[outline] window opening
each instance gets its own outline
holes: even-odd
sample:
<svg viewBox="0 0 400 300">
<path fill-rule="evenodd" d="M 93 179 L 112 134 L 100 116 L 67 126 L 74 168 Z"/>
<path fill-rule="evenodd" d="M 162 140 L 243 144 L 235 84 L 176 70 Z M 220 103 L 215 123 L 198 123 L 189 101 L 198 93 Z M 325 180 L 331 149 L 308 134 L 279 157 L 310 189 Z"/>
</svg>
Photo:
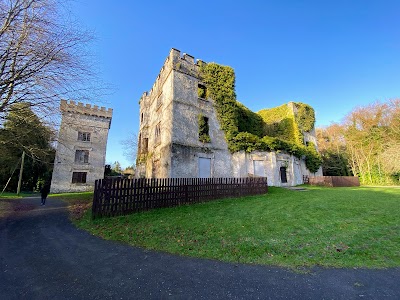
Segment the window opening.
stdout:
<svg viewBox="0 0 400 300">
<path fill-rule="evenodd" d="M 155 143 L 156 145 L 160 143 L 161 141 L 161 123 L 158 123 L 155 128 Z"/>
<path fill-rule="evenodd" d="M 198 86 L 198 97 L 204 99 L 208 98 L 207 97 L 207 90 L 205 85 L 199 83 Z"/>
<path fill-rule="evenodd" d="M 142 151 L 142 153 L 147 153 L 148 151 L 148 138 L 143 138 Z"/>
<path fill-rule="evenodd" d="M 89 163 L 89 151 L 87 150 L 76 150 L 75 155 L 75 163 Z"/>
<path fill-rule="evenodd" d="M 201 141 L 203 143 L 210 143 L 211 141 L 209 133 L 209 126 L 208 121 L 210 120 L 206 117 L 202 115 L 199 115 L 198 119 L 199 127 L 199 141 Z"/>
<path fill-rule="evenodd" d="M 90 141 L 91 137 L 91 133 L 89 132 L 78 132 L 78 140 L 81 141 Z"/>
<path fill-rule="evenodd" d="M 162 102 L 163 98 L 162 100 L 163 96 L 163 93 L 162 95 L 161 93 L 157 99 L 157 104 L 156 104 L 158 109 L 159 105 L 160 107 L 161 105 L 163 101 Z"/>
<path fill-rule="evenodd" d="M 72 177 L 72 183 L 86 183 L 87 173 L 88 172 L 73 172 Z"/>
</svg>

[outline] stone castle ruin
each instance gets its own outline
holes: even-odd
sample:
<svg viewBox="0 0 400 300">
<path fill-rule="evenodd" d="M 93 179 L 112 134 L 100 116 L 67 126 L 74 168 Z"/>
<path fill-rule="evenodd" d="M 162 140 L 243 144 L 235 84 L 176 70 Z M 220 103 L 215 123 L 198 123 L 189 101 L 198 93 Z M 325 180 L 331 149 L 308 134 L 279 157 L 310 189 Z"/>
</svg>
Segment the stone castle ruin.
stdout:
<svg viewBox="0 0 400 300">
<path fill-rule="evenodd" d="M 79 103 L 72 101 L 61 100 L 60 107 L 62 117 L 55 159 L 51 185 L 51 193 L 68 192 L 89 191 L 93 190 L 95 180 L 104 177 L 105 160 L 107 140 L 112 117 L 112 109 L 108 109 L 94 105 Z"/>
<path fill-rule="evenodd" d="M 278 186 L 303 184 L 303 175 L 323 175 L 318 163 L 318 157 L 314 126 L 315 121 L 313 109 L 306 104 L 290 102 L 277 108 L 263 110 L 255 114 L 235 100 L 234 85 L 234 74 L 233 69 L 215 64 L 207 64 L 187 54 L 181 55 L 179 50 L 172 48 L 151 90 L 143 94 L 140 100 L 140 122 L 136 177 L 159 178 L 190 178 L 267 176 L 269 185 Z M 233 74 L 229 79 L 219 78 L 215 74 Z M 232 83 L 227 84 L 233 75 Z"/>
</svg>

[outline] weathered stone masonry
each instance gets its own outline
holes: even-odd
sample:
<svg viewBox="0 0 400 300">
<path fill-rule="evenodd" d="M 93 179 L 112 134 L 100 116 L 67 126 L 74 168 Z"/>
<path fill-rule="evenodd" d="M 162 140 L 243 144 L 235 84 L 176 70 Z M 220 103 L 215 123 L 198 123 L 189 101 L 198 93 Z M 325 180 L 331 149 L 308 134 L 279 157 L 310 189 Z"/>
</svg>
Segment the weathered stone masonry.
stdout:
<svg viewBox="0 0 400 300">
<path fill-rule="evenodd" d="M 205 87 L 199 78 L 199 73 L 201 61 L 195 61 L 193 56 L 186 54 L 181 55 L 180 50 L 172 49 L 165 62 L 151 90 L 143 94 L 139 102 L 140 106 L 140 120 L 137 167 L 136 176 L 152 178 L 176 177 L 234 177 L 267 176 L 270 185 L 292 185 L 301 184 L 303 175 L 309 175 L 304 161 L 283 153 L 267 152 L 256 151 L 251 153 L 239 152 L 231 154 L 228 149 L 224 133 L 221 129 L 212 100 L 199 97 L 198 89 Z M 199 139 L 199 116 L 206 117 L 210 142 L 203 143 Z M 315 143 L 315 132 L 311 132 L 304 137 L 309 141 Z M 293 110 L 294 106 L 289 102 L 288 107 Z"/>
<path fill-rule="evenodd" d="M 111 124 L 112 114 L 112 109 L 108 109 L 94 105 L 79 103 L 72 101 L 61 100 L 60 107 L 62 117 L 51 185 L 51 193 L 78 191 L 92 191 L 94 184 L 94 180 L 104 178 L 105 157 L 108 133 Z"/>
</svg>

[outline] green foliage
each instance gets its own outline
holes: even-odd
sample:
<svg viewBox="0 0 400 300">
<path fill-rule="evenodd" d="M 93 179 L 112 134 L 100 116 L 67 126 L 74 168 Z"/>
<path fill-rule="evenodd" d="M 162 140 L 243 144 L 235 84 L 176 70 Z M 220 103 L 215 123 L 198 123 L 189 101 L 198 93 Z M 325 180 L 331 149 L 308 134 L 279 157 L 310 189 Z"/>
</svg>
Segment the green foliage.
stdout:
<svg viewBox="0 0 400 300">
<path fill-rule="evenodd" d="M 305 157 L 306 155 L 305 160 L 306 166 L 309 171 L 313 173 L 317 172 L 322 163 L 322 159 L 318 152 L 316 150 L 314 144 L 310 143 L 306 148 Z"/>
<path fill-rule="evenodd" d="M 198 115 L 199 134 L 199 141 L 201 141 L 203 143 L 210 143 L 211 141 L 209 134 L 209 129 L 208 118 L 202 115 Z"/>
<path fill-rule="evenodd" d="M 233 152 L 236 152 L 242 150 L 246 151 L 247 152 L 251 152 L 255 150 L 266 151 L 271 150 L 265 142 L 257 136 L 248 132 L 241 132 L 236 135 L 236 136 L 232 138 L 231 148 L 229 149 Z"/>
<path fill-rule="evenodd" d="M 201 98 L 202 98 L 206 99 L 207 97 L 206 93 L 206 89 L 203 87 L 198 87 L 198 97 Z"/>
<path fill-rule="evenodd" d="M 347 159 L 343 153 L 338 153 L 329 149 L 321 151 L 320 150 L 322 161 L 322 167 L 324 176 L 351 176 L 350 171 L 348 168 L 348 161 Z"/>
<path fill-rule="evenodd" d="M 231 148 L 231 140 L 237 135 L 239 131 L 238 127 L 237 108 L 235 89 L 235 77 L 233 69 L 227 66 L 223 66 L 213 63 L 202 65 L 201 70 L 201 75 L 207 86 L 207 89 L 214 102 L 222 129 L 225 133 L 229 148 Z"/>
<path fill-rule="evenodd" d="M 265 134 L 270 136 L 279 137 L 284 140 L 293 142 L 303 144 L 303 136 L 302 132 L 310 132 L 314 128 L 315 120 L 315 113 L 312 107 L 303 103 L 298 102 L 294 104 L 297 110 L 296 116 L 289 108 L 288 105 L 285 104 L 275 108 L 268 109 L 264 109 L 258 112 L 266 124 L 265 127 Z"/>
<path fill-rule="evenodd" d="M 286 104 L 279 107 L 254 113 L 236 100 L 235 87 L 235 75 L 233 69 L 227 66 L 223 66 L 213 63 L 208 64 L 203 64 L 200 71 L 202 79 L 207 86 L 207 90 L 210 96 L 213 100 L 221 127 L 225 134 L 229 150 L 235 152 L 243 150 L 249 152 L 256 150 L 265 151 L 285 151 L 299 158 L 306 155 L 306 164 L 310 171 L 315 172 L 318 164 L 321 160 L 319 155 L 316 150 L 306 148 L 302 143 L 302 137 L 293 115 Z M 310 122 L 315 123 L 314 115 L 308 120 L 305 115 L 312 108 L 305 104 L 299 103 L 298 108 L 301 112 L 300 120 L 303 128 L 308 128 Z"/>
<path fill-rule="evenodd" d="M 298 102 L 296 104 L 295 102 L 296 109 L 297 107 L 296 121 L 300 130 L 302 131 L 309 132 L 314 128 L 315 120 L 315 114 L 314 109 L 310 106 L 306 104 Z"/>
<path fill-rule="evenodd" d="M 0 130 L 0 184 L 4 187 L 16 166 L 17 170 L 13 175 L 9 184 L 7 190 L 16 190 L 18 178 L 19 163 L 23 150 L 26 153 L 24 165 L 24 171 L 22 181 L 22 190 L 27 191 L 32 191 L 38 188 L 40 184 L 50 181 L 55 152 L 51 144 L 53 134 L 52 130 L 41 121 L 30 108 L 29 104 L 14 104 L 7 116 L 3 126 Z"/>
<path fill-rule="evenodd" d="M 283 105 L 273 108 L 260 110 L 258 113 L 263 119 L 267 124 L 272 123 L 280 122 L 283 119 L 292 117 L 292 115 L 287 105 L 283 103 Z"/>
<path fill-rule="evenodd" d="M 256 113 L 253 112 L 239 102 L 237 102 L 237 110 L 238 124 L 238 128 L 239 132 L 247 132 L 255 135 L 259 137 L 263 137 L 265 135 L 264 128 L 265 125 L 263 120 L 261 116 Z"/>
</svg>

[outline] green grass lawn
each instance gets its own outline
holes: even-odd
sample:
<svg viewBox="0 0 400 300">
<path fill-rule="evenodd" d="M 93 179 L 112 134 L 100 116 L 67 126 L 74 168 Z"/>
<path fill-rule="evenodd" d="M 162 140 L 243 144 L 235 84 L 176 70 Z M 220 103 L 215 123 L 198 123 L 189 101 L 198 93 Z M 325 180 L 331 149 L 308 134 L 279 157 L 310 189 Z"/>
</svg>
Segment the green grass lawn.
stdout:
<svg viewBox="0 0 400 300">
<path fill-rule="evenodd" d="M 0 195 L 0 199 L 2 198 L 11 199 L 18 198 L 29 197 L 33 197 L 40 196 L 40 193 L 38 192 L 32 193 L 34 192 L 21 192 L 20 195 L 17 195 L 16 193 L 6 192 L 5 192 Z"/>
<path fill-rule="evenodd" d="M 228 199 L 195 205 L 161 209 L 119 217 L 91 220 L 90 210 L 79 220 L 74 221 L 78 226 L 106 239 L 117 240 L 133 245 L 183 255 L 216 259 L 224 261 L 256 264 L 275 265 L 295 268 L 316 266 L 337 267 L 359 267 L 376 268 L 400 266 L 400 189 L 390 188 L 336 188 L 308 187 L 306 191 L 294 191 L 271 187 L 268 194 L 235 199 Z"/>
<path fill-rule="evenodd" d="M 92 203 L 93 197 L 93 192 L 76 192 L 74 193 L 69 193 L 51 194 L 50 193 L 49 198 L 55 198 L 60 199 L 70 204 L 70 205 L 81 204 Z"/>
</svg>

